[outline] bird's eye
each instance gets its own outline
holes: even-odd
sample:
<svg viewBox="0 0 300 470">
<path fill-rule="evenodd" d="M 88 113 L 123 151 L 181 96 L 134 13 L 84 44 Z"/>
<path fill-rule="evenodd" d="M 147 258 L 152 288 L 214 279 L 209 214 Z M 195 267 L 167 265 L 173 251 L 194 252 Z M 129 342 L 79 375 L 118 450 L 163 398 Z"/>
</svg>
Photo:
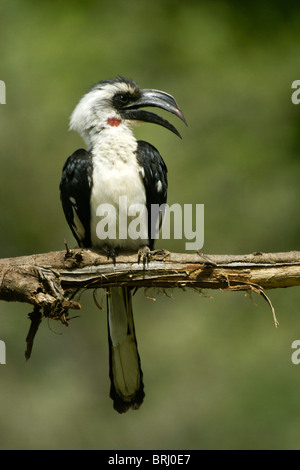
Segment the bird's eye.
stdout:
<svg viewBox="0 0 300 470">
<path fill-rule="evenodd" d="M 113 99 L 114 106 L 118 107 L 123 106 L 129 103 L 131 97 L 127 94 L 123 94 L 122 93 L 115 95 Z"/>
</svg>

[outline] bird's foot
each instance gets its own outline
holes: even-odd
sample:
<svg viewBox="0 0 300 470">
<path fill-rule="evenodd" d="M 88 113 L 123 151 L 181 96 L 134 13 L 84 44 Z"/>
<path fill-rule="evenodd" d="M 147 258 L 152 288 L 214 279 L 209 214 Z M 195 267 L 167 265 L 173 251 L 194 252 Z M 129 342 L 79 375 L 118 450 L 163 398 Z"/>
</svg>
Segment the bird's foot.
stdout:
<svg viewBox="0 0 300 470">
<path fill-rule="evenodd" d="M 144 269 L 146 267 L 146 263 L 148 265 L 150 261 L 151 257 L 151 251 L 149 247 L 148 246 L 144 246 L 138 250 L 138 265 L 142 259 Z"/>
<path fill-rule="evenodd" d="M 112 259 L 114 266 L 116 263 L 116 257 L 118 256 L 118 252 L 117 248 L 105 246 L 104 248 L 103 246 L 103 251 L 107 257 L 107 259 Z"/>
</svg>

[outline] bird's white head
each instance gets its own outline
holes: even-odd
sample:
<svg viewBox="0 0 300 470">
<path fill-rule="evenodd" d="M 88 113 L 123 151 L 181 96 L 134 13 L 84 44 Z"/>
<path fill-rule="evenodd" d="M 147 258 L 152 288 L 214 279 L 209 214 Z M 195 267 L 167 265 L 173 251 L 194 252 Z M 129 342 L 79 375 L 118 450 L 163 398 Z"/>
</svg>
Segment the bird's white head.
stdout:
<svg viewBox="0 0 300 470">
<path fill-rule="evenodd" d="M 78 132 L 90 147 L 93 140 L 93 136 L 98 135 L 105 129 L 116 128 L 121 126 L 122 130 L 129 129 L 137 121 L 143 121 L 155 123 L 164 126 L 179 136 L 180 135 L 176 128 L 164 118 L 152 112 L 146 111 L 140 108 L 149 107 L 159 107 L 174 114 L 186 123 L 183 114 L 172 96 L 162 91 L 150 89 L 141 89 L 133 80 L 122 77 L 102 81 L 93 86 L 81 99 L 71 115 L 70 122 L 70 129 Z"/>
</svg>

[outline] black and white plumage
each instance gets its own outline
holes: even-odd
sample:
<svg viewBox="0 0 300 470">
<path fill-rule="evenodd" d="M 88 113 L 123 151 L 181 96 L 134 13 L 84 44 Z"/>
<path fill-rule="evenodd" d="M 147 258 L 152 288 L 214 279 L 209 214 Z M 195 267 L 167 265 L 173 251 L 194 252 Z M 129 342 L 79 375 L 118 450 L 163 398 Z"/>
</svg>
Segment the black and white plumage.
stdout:
<svg viewBox="0 0 300 470">
<path fill-rule="evenodd" d="M 157 149 L 149 143 L 136 140 L 131 129 L 133 124 L 138 121 L 152 122 L 164 126 L 179 136 L 175 127 L 165 119 L 154 113 L 140 108 L 159 107 L 176 115 L 185 122 L 184 116 L 172 96 L 159 90 L 142 89 L 132 80 L 119 77 L 115 79 L 101 81 L 90 89 L 78 103 L 71 117 L 69 128 L 76 131 L 85 139 L 88 150 L 79 149 L 68 158 L 64 166 L 60 185 L 61 199 L 66 219 L 79 246 L 87 248 L 103 248 L 114 251 L 134 251 L 146 247 L 153 249 L 155 240 L 150 221 L 152 204 L 165 204 L 167 197 L 167 168 Z M 107 290 L 107 306 L 111 389 L 110 395 L 114 402 L 114 408 L 121 413 L 131 408 L 138 409 L 144 399 L 144 388 L 133 319 L 131 292 L 129 288 L 115 287 Z M 147 229 L 140 238 L 118 237 L 118 226 L 116 231 L 117 237 L 104 240 L 97 237 L 98 214 L 97 209 L 100 204 L 110 204 L 115 208 L 118 221 L 123 211 L 136 204 L 142 204 L 148 209 L 145 213 Z M 127 208 L 119 206 L 119 196 L 127 196 Z"/>
</svg>

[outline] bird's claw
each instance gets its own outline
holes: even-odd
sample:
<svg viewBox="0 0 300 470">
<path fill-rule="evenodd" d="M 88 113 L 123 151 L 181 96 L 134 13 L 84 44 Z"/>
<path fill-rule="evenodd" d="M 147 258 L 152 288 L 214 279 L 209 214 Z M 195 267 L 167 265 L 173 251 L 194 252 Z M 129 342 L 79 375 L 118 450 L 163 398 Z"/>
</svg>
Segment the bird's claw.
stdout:
<svg viewBox="0 0 300 470">
<path fill-rule="evenodd" d="M 116 257 L 118 256 L 118 252 L 116 248 L 106 247 L 105 247 L 103 251 L 107 257 L 107 259 L 112 259 L 114 266 L 116 263 Z"/>
<path fill-rule="evenodd" d="M 151 257 L 151 251 L 149 247 L 148 246 L 144 246 L 138 250 L 138 265 L 142 259 L 144 269 L 146 267 L 146 263 L 148 265 L 150 261 Z"/>
</svg>

